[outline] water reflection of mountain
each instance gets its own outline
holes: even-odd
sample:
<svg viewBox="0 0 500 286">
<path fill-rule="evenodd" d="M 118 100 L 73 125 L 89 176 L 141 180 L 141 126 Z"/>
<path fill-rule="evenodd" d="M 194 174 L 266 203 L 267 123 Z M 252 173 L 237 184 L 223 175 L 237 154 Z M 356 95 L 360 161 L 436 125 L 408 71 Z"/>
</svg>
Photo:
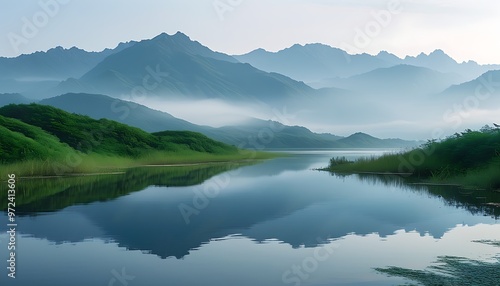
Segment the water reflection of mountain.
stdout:
<svg viewBox="0 0 500 286">
<path fill-rule="evenodd" d="M 22 208 L 55 211 L 35 217 L 18 217 L 24 233 L 59 243 L 67 241 L 80 241 L 87 238 L 99 238 L 115 241 L 121 246 L 129 249 L 146 251 L 164 258 L 172 256 L 180 258 L 212 240 L 237 233 L 258 241 L 277 239 L 296 247 L 303 245 L 313 247 L 329 239 L 342 237 L 350 233 L 362 235 L 377 233 L 382 237 L 392 234 L 399 229 L 415 230 L 422 234 L 429 233 L 435 237 L 440 237 L 448 230 L 458 224 L 491 223 L 493 217 L 498 218 L 498 209 L 483 206 L 484 200 L 500 201 L 497 193 L 484 194 L 479 191 L 465 193 L 455 188 L 412 185 L 397 177 L 358 175 L 337 178 L 329 176 L 325 173 L 306 170 L 311 162 L 301 165 L 290 158 L 284 158 L 240 169 L 238 175 L 230 175 L 230 184 L 220 189 L 217 196 L 209 199 L 206 207 L 198 209 L 199 213 L 190 217 L 190 224 L 186 223 L 179 210 L 179 204 L 193 205 L 193 197 L 216 180 L 227 180 L 226 174 L 221 174 L 227 166 L 184 167 L 172 173 L 150 169 L 130 172 L 125 180 L 113 178 L 101 183 L 94 182 L 77 187 L 73 185 L 66 191 L 25 204 Z M 71 205 L 96 201 L 96 194 L 102 195 L 96 203 L 66 207 Z M 200 183 L 206 181 L 202 185 L 187 187 L 179 186 Z M 291 165 L 292 172 L 285 172 Z M 148 186 L 154 186 L 138 192 Z"/>
</svg>

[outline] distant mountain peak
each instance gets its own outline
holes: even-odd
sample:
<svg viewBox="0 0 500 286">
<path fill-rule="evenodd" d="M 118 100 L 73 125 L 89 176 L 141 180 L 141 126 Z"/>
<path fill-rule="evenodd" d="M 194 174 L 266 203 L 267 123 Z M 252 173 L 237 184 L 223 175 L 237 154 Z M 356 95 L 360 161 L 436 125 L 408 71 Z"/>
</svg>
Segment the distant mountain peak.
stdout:
<svg viewBox="0 0 500 286">
<path fill-rule="evenodd" d="M 190 41 L 192 40 L 185 34 L 179 31 L 172 35 L 170 35 L 165 32 L 163 32 L 156 36 L 151 39 L 147 39 L 143 41 L 147 42 L 151 42 L 150 41 L 154 42 L 163 41 L 174 41 L 178 42 L 181 41 L 185 42 Z"/>
<path fill-rule="evenodd" d="M 171 36 L 165 32 L 163 32 L 161 33 L 156 36 L 150 39 L 153 39 L 151 40 L 158 38 Z"/>
<path fill-rule="evenodd" d="M 422 52 L 415 57 L 413 56 L 407 56 L 406 55 L 405 60 L 436 60 L 447 61 L 451 63 L 458 63 L 441 49 L 437 49 L 427 54 L 423 52 Z"/>
<path fill-rule="evenodd" d="M 442 50 L 441 49 L 437 49 L 435 50 L 429 54 L 429 57 L 440 57 L 447 60 L 452 61 L 455 63 L 457 63 L 456 61 Z"/>
<path fill-rule="evenodd" d="M 283 49 L 285 50 L 290 49 L 300 49 L 304 47 L 303 45 L 299 44 L 295 44 L 293 45 L 291 47 Z"/>
<path fill-rule="evenodd" d="M 146 39 L 141 41 L 136 45 L 134 45 L 134 50 L 138 51 L 139 54 L 151 53 L 151 48 L 156 49 L 160 49 L 164 52 L 166 51 L 184 53 L 212 58 L 232 62 L 238 62 L 233 57 L 213 51 L 199 42 L 191 39 L 192 38 L 179 31 L 174 34 L 170 35 L 164 32 L 151 39 Z"/>
<path fill-rule="evenodd" d="M 357 132 L 353 134 L 349 136 L 348 135 L 348 139 L 350 137 L 358 137 L 362 136 L 365 137 L 369 137 L 374 138 L 374 137 L 370 135 L 363 132 Z"/>
<path fill-rule="evenodd" d="M 430 55 L 434 54 L 441 55 L 446 55 L 447 57 L 447 55 L 444 51 L 440 49 L 437 49 L 435 50 L 428 55 Z"/>
<path fill-rule="evenodd" d="M 188 36 L 180 31 L 178 31 L 172 36 L 177 36 L 178 37 L 180 36 L 184 37 L 189 38 Z"/>
<path fill-rule="evenodd" d="M 393 55 L 387 51 L 383 50 L 381 51 L 377 54 L 377 56 L 384 55 Z"/>
<path fill-rule="evenodd" d="M 270 52 L 262 48 L 259 48 L 255 50 L 252 52 L 266 53 Z"/>
<path fill-rule="evenodd" d="M 402 59 L 393 54 L 388 52 L 388 51 L 383 50 L 379 52 L 375 57 L 387 62 L 389 62 L 393 64 L 398 64 L 402 62 Z"/>
</svg>

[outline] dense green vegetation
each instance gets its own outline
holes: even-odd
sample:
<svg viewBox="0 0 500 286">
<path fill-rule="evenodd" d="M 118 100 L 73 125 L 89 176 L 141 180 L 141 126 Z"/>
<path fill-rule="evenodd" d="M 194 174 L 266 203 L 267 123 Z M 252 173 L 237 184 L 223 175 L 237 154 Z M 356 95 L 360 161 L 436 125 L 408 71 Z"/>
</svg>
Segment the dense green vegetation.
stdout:
<svg viewBox="0 0 500 286">
<path fill-rule="evenodd" d="M 20 175 L 59 175 L 67 173 L 94 172 L 138 165 L 157 164 L 170 164 L 252 159 L 269 157 L 270 154 L 242 152 L 235 147 L 211 139 L 199 133 L 184 131 L 167 131 L 151 134 L 137 128 L 106 119 L 95 120 L 87 116 L 72 114 L 53 107 L 35 104 L 27 105 L 10 105 L 0 108 L 0 175 L 8 172 Z"/>
<path fill-rule="evenodd" d="M 16 119 L 8 118 L 0 116 L 0 163 L 9 163 L 14 162 L 22 158 L 25 160 L 32 160 L 59 157 L 74 151 L 74 150 L 67 145 L 60 142 L 58 138 L 45 132 L 39 128 L 22 122 Z"/>
<path fill-rule="evenodd" d="M 34 104 L 29 105 L 10 105 L 0 108 L 0 115 L 18 119 L 32 126 L 36 126 L 57 137 L 62 142 L 79 151 L 86 153 L 92 152 L 102 154 L 113 154 L 123 156 L 137 156 L 153 150 L 174 151 L 186 148 L 195 151 L 214 153 L 234 152 L 236 148 L 212 140 L 202 135 L 191 132 L 164 132 L 153 134 L 148 133 L 140 129 L 106 119 L 96 120 L 86 116 L 72 114 L 53 107 Z M 198 141 L 193 145 L 192 139 Z"/>
<path fill-rule="evenodd" d="M 337 172 L 349 172 L 358 173 L 362 172 L 395 173 L 433 182 L 456 184 L 491 189 L 500 189 L 500 131 L 486 126 L 479 131 L 468 130 L 464 132 L 456 134 L 441 141 L 430 141 L 419 148 L 404 153 L 384 155 L 378 158 L 362 158 L 353 163 L 343 158 L 332 158 L 329 166 L 326 170 Z"/>
</svg>

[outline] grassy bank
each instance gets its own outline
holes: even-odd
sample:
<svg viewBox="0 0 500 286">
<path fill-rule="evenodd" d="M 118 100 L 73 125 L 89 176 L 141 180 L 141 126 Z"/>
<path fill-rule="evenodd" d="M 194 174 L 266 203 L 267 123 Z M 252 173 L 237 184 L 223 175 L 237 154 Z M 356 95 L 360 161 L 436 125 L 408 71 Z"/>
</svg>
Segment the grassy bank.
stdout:
<svg viewBox="0 0 500 286">
<path fill-rule="evenodd" d="M 329 165 L 325 170 L 336 172 L 359 173 L 367 172 L 380 173 L 394 173 L 419 179 L 433 183 L 457 184 L 469 187 L 492 189 L 500 189 L 500 131 L 489 128 L 484 128 L 480 131 L 473 131 L 469 130 L 440 141 L 430 141 L 419 148 L 406 152 L 395 154 L 389 154 L 376 158 L 362 158 L 352 162 L 342 158 L 332 158 Z"/>
<path fill-rule="evenodd" d="M 186 152 L 156 152 L 135 158 L 125 157 L 117 157 L 94 154 L 70 154 L 65 158 L 57 158 L 42 160 L 30 160 L 17 162 L 9 164 L 0 164 L 0 178 L 5 179 L 7 174 L 15 174 L 19 177 L 42 176 L 61 176 L 74 174 L 97 173 L 101 173 L 112 172 L 129 168 L 150 165 L 169 165 L 206 163 L 231 162 L 268 159 L 280 156 L 279 154 L 263 152 L 257 152 L 250 155 L 243 152 L 237 152 L 225 154 L 212 154 L 184 151 Z"/>
<path fill-rule="evenodd" d="M 137 128 L 106 119 L 96 120 L 89 117 L 70 113 L 53 107 L 35 104 L 29 105 L 10 105 L 0 108 L 0 178 L 5 178 L 6 173 L 14 173 L 19 176 L 56 175 L 65 175 L 75 173 L 93 173 L 146 165 L 159 165 L 235 161 L 272 158 L 278 155 L 241 149 L 213 140 L 200 133 L 185 131 L 168 131 L 149 133 Z"/>
</svg>

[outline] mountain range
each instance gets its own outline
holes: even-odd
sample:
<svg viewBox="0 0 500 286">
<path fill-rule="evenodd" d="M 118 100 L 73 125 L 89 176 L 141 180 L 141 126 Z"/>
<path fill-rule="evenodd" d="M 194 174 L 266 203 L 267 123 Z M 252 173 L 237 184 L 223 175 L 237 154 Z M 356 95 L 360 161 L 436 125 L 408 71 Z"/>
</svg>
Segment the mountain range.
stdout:
<svg viewBox="0 0 500 286">
<path fill-rule="evenodd" d="M 78 79 L 70 79 L 63 82 L 58 86 L 57 91 L 97 92 L 117 96 L 124 94 L 147 92 L 150 96 L 152 95 L 167 99 L 192 99 L 219 98 L 229 101 L 244 101 L 257 99 L 268 102 L 277 101 L 293 95 L 310 93 L 314 90 L 303 83 L 298 82 L 280 74 L 261 71 L 248 64 L 241 63 L 230 56 L 211 51 L 197 42 L 192 41 L 185 35 L 180 32 L 173 35 L 162 34 L 150 40 L 141 41 L 126 49 L 117 52 L 106 58 Z"/>
<path fill-rule="evenodd" d="M 500 65 L 480 65 L 473 61 L 459 63 L 446 54 L 441 50 L 436 50 L 428 54 L 422 53 L 415 57 L 411 56 L 400 58 L 393 54 L 383 51 L 376 55 L 370 55 L 365 53 L 352 55 L 340 49 L 321 44 L 310 44 L 302 45 L 296 44 L 291 47 L 275 52 L 269 52 L 262 49 L 258 49 L 243 55 L 237 55 L 233 57 L 243 62 L 249 63 L 260 69 L 271 72 L 277 72 L 308 83 L 320 82 L 329 78 L 345 78 L 369 72 L 376 69 L 385 68 L 397 65 L 409 65 L 431 69 L 443 73 L 455 73 L 470 81 L 491 69 L 500 69 Z"/>
<path fill-rule="evenodd" d="M 453 96 L 467 96 L 474 95 L 479 98 L 485 98 L 491 95 L 500 95 L 500 70 L 493 70 L 485 73 L 479 77 L 473 80 L 458 84 L 453 85 L 448 88 L 444 90 L 442 94 L 452 97 Z"/>
<path fill-rule="evenodd" d="M 441 92 L 452 85 L 463 82 L 464 78 L 456 73 L 443 73 L 428 68 L 404 64 L 400 64 L 390 67 L 380 68 L 361 74 L 345 78 L 336 78 L 326 79 L 321 82 L 316 84 L 316 86 L 326 87 L 333 86 L 344 89 L 361 92 L 370 93 L 399 94 L 403 89 L 408 94 L 423 95 L 432 94 Z"/>
<path fill-rule="evenodd" d="M 258 149 L 291 148 L 403 148 L 416 146 L 422 142 L 394 139 L 379 139 L 363 133 L 357 133 L 347 137 L 338 136 L 327 133 L 319 134 L 301 126 L 288 126 L 275 121 L 257 119 L 253 118 L 237 125 L 215 128 L 208 126 L 197 125 L 175 117 L 168 113 L 156 110 L 131 102 L 96 94 L 74 94 L 70 93 L 38 101 L 39 104 L 52 106 L 74 114 L 86 115 L 95 119 L 103 118 L 113 120 L 131 126 L 139 128 L 147 132 L 158 132 L 166 130 L 181 131 L 192 131 L 201 133 L 211 138 L 228 144 L 245 148 Z M 22 95 L 11 95 L 12 104 L 22 100 Z"/>
<path fill-rule="evenodd" d="M 294 45 L 277 53 L 259 49 L 243 55 L 230 55 L 215 51 L 179 32 L 173 35 L 163 33 L 151 39 L 117 44 L 117 48 L 94 52 L 88 52 L 75 47 L 68 49 L 58 47 L 42 52 L 10 58 L 0 58 L 0 93 L 11 94 L 0 96 L 0 104 L 47 100 L 41 103 L 54 105 L 69 111 L 117 120 L 127 112 L 122 122 L 153 132 L 167 129 L 197 131 L 230 144 L 236 144 L 270 123 L 266 121 L 255 120 L 241 124 L 229 120 L 221 127 L 200 126 L 158 110 L 154 111 L 133 103 L 145 99 L 153 99 L 165 103 L 182 102 L 182 109 L 191 109 L 193 101 L 214 100 L 264 113 L 259 116 L 237 114 L 242 117 L 272 118 L 269 111 L 286 108 L 297 117 L 295 121 L 306 127 L 319 126 L 323 133 L 313 133 L 309 129 L 283 125 L 282 132 L 269 147 L 330 147 L 340 143 L 327 133 L 353 133 L 367 126 L 389 126 L 395 130 L 382 132 L 414 137 L 407 125 L 421 115 L 421 110 L 429 110 L 428 101 L 435 101 L 427 115 L 438 121 L 446 109 L 456 101 L 463 101 L 463 96 L 473 94 L 477 87 L 496 78 L 499 65 L 480 65 L 472 61 L 458 63 L 441 50 L 402 58 L 384 51 L 376 55 L 362 54 L 351 55 L 340 49 L 321 44 Z M 486 86 L 493 95 L 497 93 L 495 82 Z M 335 126 L 343 126 L 351 131 L 336 131 Z M 71 100 L 57 97 L 73 93 Z M 106 95 L 113 98 L 96 98 L 97 95 Z M 210 116 L 207 112 L 207 125 L 210 125 Z M 232 113 L 240 113 L 239 109 L 234 109 Z"/>
<path fill-rule="evenodd" d="M 59 46 L 51 49 L 45 52 L 37 52 L 30 54 L 26 54 L 13 58 L 0 57 L 0 79 L 35 80 L 64 80 L 70 77 L 80 77 L 107 57 L 134 45 L 136 42 L 129 42 L 127 43 L 120 43 L 115 49 L 106 49 L 100 52 L 90 52 L 74 47 L 69 49 L 65 49 Z"/>
</svg>

